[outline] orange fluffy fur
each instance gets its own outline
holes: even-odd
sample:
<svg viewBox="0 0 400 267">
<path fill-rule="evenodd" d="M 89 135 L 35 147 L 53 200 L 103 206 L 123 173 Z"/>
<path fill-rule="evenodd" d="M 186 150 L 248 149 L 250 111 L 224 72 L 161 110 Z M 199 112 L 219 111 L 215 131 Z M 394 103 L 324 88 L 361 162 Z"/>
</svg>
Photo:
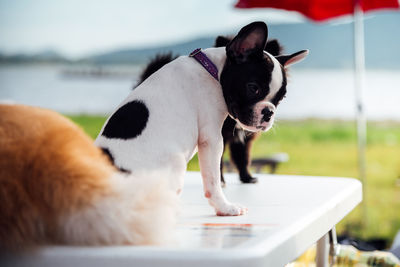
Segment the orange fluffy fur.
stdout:
<svg viewBox="0 0 400 267">
<path fill-rule="evenodd" d="M 14 249 L 43 244 L 66 244 L 83 245 L 128 244 L 141 245 L 166 243 L 174 225 L 177 196 L 169 190 L 165 177 L 160 179 L 154 174 L 149 174 L 145 177 L 138 175 L 126 175 L 118 173 L 101 150 L 93 145 L 93 141 L 78 127 L 68 119 L 54 112 L 44 109 L 19 105 L 0 105 L 0 247 Z"/>
</svg>

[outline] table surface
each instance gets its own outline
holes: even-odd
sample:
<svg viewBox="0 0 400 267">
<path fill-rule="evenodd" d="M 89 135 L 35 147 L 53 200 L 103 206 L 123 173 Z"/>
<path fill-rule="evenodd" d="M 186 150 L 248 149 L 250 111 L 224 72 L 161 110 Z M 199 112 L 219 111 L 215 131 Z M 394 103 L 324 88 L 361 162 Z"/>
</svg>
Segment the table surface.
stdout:
<svg viewBox="0 0 400 267">
<path fill-rule="evenodd" d="M 187 172 L 182 195 L 182 208 L 176 233 L 176 243 L 168 247 L 135 247 L 131 246 L 111 247 L 74 247 L 58 246 L 46 247 L 21 255 L 8 255 L 4 263 L 10 266 L 130 266 L 250 266 L 283 266 L 299 256 L 332 228 L 362 200 L 362 187 L 359 181 L 351 178 L 255 174 L 259 179 L 259 184 L 241 184 L 236 174 L 225 174 L 227 185 L 224 191 L 229 201 L 247 206 L 249 211 L 245 216 L 223 217 L 216 216 L 204 196 L 199 172 Z"/>
</svg>

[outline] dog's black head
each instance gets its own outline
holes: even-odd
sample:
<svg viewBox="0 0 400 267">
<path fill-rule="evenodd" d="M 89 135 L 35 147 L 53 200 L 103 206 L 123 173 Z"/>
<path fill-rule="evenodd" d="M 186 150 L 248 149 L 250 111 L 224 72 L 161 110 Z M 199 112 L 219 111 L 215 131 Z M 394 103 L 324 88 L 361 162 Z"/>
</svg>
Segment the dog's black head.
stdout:
<svg viewBox="0 0 400 267">
<path fill-rule="evenodd" d="M 281 55 L 275 57 L 264 50 L 267 42 L 268 33 L 268 29 L 266 24 L 262 22 L 254 22 L 241 29 L 237 35 L 226 46 L 226 52 L 227 58 L 220 79 L 224 96 L 230 116 L 234 118 L 244 129 L 252 131 L 267 131 L 273 124 L 276 107 L 286 94 L 286 75 L 285 68 L 292 64 L 301 60 L 308 54 L 308 50 L 304 50 L 290 55 Z"/>
</svg>

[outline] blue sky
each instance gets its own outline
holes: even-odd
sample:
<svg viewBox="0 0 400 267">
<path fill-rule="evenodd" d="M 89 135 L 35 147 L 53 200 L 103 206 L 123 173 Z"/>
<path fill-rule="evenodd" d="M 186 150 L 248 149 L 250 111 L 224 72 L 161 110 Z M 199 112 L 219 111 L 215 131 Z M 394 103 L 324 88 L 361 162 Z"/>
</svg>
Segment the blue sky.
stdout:
<svg viewBox="0 0 400 267">
<path fill-rule="evenodd" d="M 236 0 L 110 0 L 106 1 L 98 0 L 0 0 L 0 51 L 9 54 L 24 52 L 33 53 L 49 49 L 58 51 L 70 57 L 75 58 L 83 55 L 127 47 L 138 47 L 155 46 L 164 43 L 173 43 L 196 37 L 214 35 L 238 29 L 246 23 L 256 20 L 262 20 L 268 23 L 279 23 L 298 22 L 304 20 L 298 13 L 273 10 L 239 10 L 232 8 Z"/>
</svg>

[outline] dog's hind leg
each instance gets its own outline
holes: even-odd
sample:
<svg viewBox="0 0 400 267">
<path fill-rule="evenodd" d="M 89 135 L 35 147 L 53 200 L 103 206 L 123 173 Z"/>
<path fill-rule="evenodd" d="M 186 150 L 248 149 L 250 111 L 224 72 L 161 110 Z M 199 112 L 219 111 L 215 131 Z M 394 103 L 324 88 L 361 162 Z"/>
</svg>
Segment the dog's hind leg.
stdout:
<svg viewBox="0 0 400 267">
<path fill-rule="evenodd" d="M 231 118 L 228 116 L 225 120 L 221 131 L 223 138 L 223 145 L 224 143 L 223 149 L 223 153 L 225 152 L 225 148 L 229 143 L 233 142 L 235 130 L 236 121 Z M 222 156 L 220 165 L 221 179 L 222 185 L 225 186 L 225 180 L 223 174 L 224 161 Z M 220 39 L 222 39 L 220 41 L 224 40 L 226 38 L 221 37 Z"/>
<path fill-rule="evenodd" d="M 252 177 L 249 171 L 250 157 L 250 152 L 252 144 L 252 139 L 254 138 L 254 134 L 248 137 L 250 139 L 240 140 L 234 139 L 229 143 L 230 148 L 230 152 L 231 158 L 236 167 L 239 171 L 240 179 L 243 183 L 257 183 L 257 178 Z"/>
</svg>

